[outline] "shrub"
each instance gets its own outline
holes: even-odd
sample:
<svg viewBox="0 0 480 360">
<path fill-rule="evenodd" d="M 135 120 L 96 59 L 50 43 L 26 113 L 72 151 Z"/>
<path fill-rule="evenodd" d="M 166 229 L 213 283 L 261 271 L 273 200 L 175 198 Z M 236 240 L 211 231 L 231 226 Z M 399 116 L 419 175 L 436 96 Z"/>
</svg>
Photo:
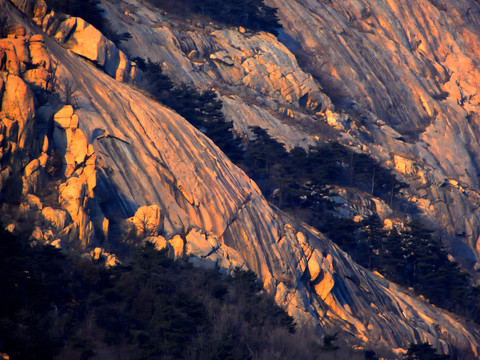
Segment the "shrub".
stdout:
<svg viewBox="0 0 480 360">
<path fill-rule="evenodd" d="M 117 45 L 121 42 L 131 38 L 131 35 L 127 32 L 120 34 L 116 33 L 112 30 L 110 22 L 104 17 L 104 10 L 99 7 L 100 3 L 100 0 L 46 0 L 48 7 L 60 13 L 67 14 L 73 16 L 79 17 L 91 24 Z"/>
<path fill-rule="evenodd" d="M 277 14 L 277 10 L 264 4 L 264 0 L 205 0 L 201 1 L 189 0 L 174 1 L 170 0 L 149 0 L 152 4 L 169 12 L 184 17 L 199 15 L 208 18 L 216 22 L 232 26 L 241 26 L 256 31 L 265 31 L 277 34 L 277 29 L 281 27 Z"/>
</svg>

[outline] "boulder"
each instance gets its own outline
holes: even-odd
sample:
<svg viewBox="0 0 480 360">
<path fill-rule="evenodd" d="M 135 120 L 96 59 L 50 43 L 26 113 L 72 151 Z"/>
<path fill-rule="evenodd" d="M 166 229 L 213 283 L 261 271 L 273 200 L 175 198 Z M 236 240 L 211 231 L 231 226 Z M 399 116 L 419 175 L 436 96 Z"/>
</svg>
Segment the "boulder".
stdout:
<svg viewBox="0 0 480 360">
<path fill-rule="evenodd" d="M 73 221 L 78 226 L 78 235 L 80 242 L 80 246 L 87 247 L 93 242 L 94 236 L 94 232 L 93 225 L 88 215 L 85 210 L 84 205 L 86 201 L 86 195 L 87 185 L 82 180 L 77 177 L 71 177 L 66 182 L 61 184 L 59 188 L 59 201 L 62 207 L 68 211 Z"/>
<path fill-rule="evenodd" d="M 5 68 L 8 73 L 14 75 L 20 75 L 20 62 L 18 58 L 16 53 L 15 48 L 11 40 L 12 39 L 0 39 L 0 48 L 2 52 L 3 62 L 5 64 Z"/>
<path fill-rule="evenodd" d="M 69 38 L 75 28 L 77 24 L 77 18 L 75 17 L 71 17 L 61 22 L 56 31 L 53 38 L 57 39 L 55 40 L 61 44 L 65 43 Z"/>
<path fill-rule="evenodd" d="M 84 134 L 80 129 L 67 129 L 66 133 L 67 137 L 67 151 L 74 157 L 75 164 L 79 164 L 83 163 L 87 155 L 88 144 L 87 139 Z"/>
<path fill-rule="evenodd" d="M 42 203 L 39 197 L 32 194 L 27 194 L 26 197 L 25 201 L 29 206 L 31 210 L 37 211 L 41 211 L 43 207 Z"/>
<path fill-rule="evenodd" d="M 26 30 L 22 25 L 18 24 L 14 24 L 9 26 L 7 31 L 8 35 L 9 38 L 13 38 L 13 39 L 21 37 L 24 37 L 26 34 Z"/>
<path fill-rule="evenodd" d="M 58 249 L 63 249 L 64 247 L 64 246 L 63 242 L 59 239 L 57 239 L 53 240 L 50 244 L 52 246 L 53 246 Z"/>
<path fill-rule="evenodd" d="M 34 5 L 32 17 L 36 24 L 40 26 L 42 22 L 43 19 L 47 13 L 48 7 L 45 1 L 46 0 L 36 0 Z"/>
<path fill-rule="evenodd" d="M 132 220 L 138 237 L 156 236 L 160 232 L 162 228 L 163 222 L 161 211 L 158 205 L 153 205 L 149 206 L 143 206 L 138 209 L 135 214 Z"/>
<path fill-rule="evenodd" d="M 39 78 L 49 82 L 52 76 L 52 68 L 51 59 L 47 51 L 44 43 L 44 39 L 42 35 L 33 35 L 28 43 L 28 47 L 30 58 L 30 64 L 36 68 L 30 70 L 41 70 L 41 74 L 36 74 L 36 78 Z M 33 77 L 32 74 L 28 76 Z M 42 87 L 45 89 L 47 87 Z"/>
<path fill-rule="evenodd" d="M 70 105 L 66 105 L 60 109 L 54 116 L 54 124 L 59 127 L 65 129 L 69 128 L 72 117 L 74 114 L 74 110 L 72 106 Z"/>
<path fill-rule="evenodd" d="M 207 239 L 205 235 L 201 233 L 201 231 L 197 229 L 193 229 L 186 235 L 186 243 L 185 250 L 187 255 L 195 255 L 199 257 L 205 257 L 209 255 L 214 249 L 211 243 Z"/>
<path fill-rule="evenodd" d="M 173 250 L 174 250 L 172 256 L 176 259 L 184 255 L 184 241 L 180 235 L 175 235 L 173 238 L 168 241 L 171 246 L 172 246 Z"/>
<path fill-rule="evenodd" d="M 314 286 L 316 294 L 323 300 L 325 300 L 330 293 L 334 285 L 334 280 L 330 272 L 324 272 L 323 275 L 323 279 L 317 284 Z"/>
<path fill-rule="evenodd" d="M 308 261 L 308 267 L 310 275 L 310 279 L 311 281 L 315 281 L 319 275 L 321 271 L 321 267 L 323 259 L 323 256 L 317 251 L 313 251 L 312 255 Z"/>
<path fill-rule="evenodd" d="M 16 228 L 15 224 L 12 223 L 12 224 L 7 225 L 5 228 L 8 232 L 13 233 L 14 233 Z"/>
<path fill-rule="evenodd" d="M 116 255 L 112 254 L 108 254 L 106 258 L 105 265 L 105 267 L 110 267 L 115 266 L 121 262 L 117 259 Z"/>
<path fill-rule="evenodd" d="M 34 159 L 25 167 L 24 172 L 24 176 L 27 177 L 31 177 L 33 173 L 39 170 L 40 166 L 40 162 L 38 159 Z"/>
<path fill-rule="evenodd" d="M 41 143 L 41 152 L 44 154 L 46 154 L 48 150 L 49 146 L 49 141 L 47 135 L 44 135 L 44 136 Z M 47 156 L 48 158 L 48 155 Z"/>
<path fill-rule="evenodd" d="M 30 45 L 31 47 L 33 43 L 44 43 L 45 41 L 45 39 L 43 35 L 39 34 L 35 34 L 30 37 Z M 32 61 L 33 63 L 33 59 L 32 57 Z"/>
<path fill-rule="evenodd" d="M 14 46 L 16 55 L 18 59 L 20 66 L 20 70 L 22 74 L 26 69 L 27 67 L 27 64 L 31 62 L 30 54 L 28 44 L 24 36 L 20 37 L 22 38 L 14 39 L 10 39 L 10 40 L 13 45 Z"/>
<path fill-rule="evenodd" d="M 44 68 L 42 67 L 38 67 L 40 68 L 31 69 L 27 70 L 24 74 L 23 77 L 25 81 L 36 86 L 45 90 L 47 90 L 49 84 L 51 79 L 51 73 Z"/>
<path fill-rule="evenodd" d="M 121 51 L 119 51 L 118 64 L 116 66 L 114 78 L 120 81 L 127 82 L 129 81 L 130 66 L 130 62 L 127 56 Z"/>
<path fill-rule="evenodd" d="M 92 25 L 80 18 L 74 18 L 72 17 L 63 22 L 60 28 L 62 35 L 59 39 L 65 39 L 64 32 L 65 34 L 64 28 L 72 29 L 74 27 L 70 24 L 76 23 L 75 31 L 71 35 L 66 42 L 66 45 L 75 53 L 92 61 L 99 66 L 103 67 L 112 60 L 110 58 L 114 52 L 118 57 L 118 50 L 113 43 L 106 38 L 103 34 Z M 110 72 L 109 75 L 113 75 Z"/>
<path fill-rule="evenodd" d="M 103 249 L 98 247 L 96 247 L 91 253 L 93 260 L 100 260 L 103 253 Z"/>
<path fill-rule="evenodd" d="M 7 78 L 5 89 L 2 101 L 2 110 L 8 118 L 18 122 L 18 138 L 17 142 L 20 147 L 28 151 L 32 147 L 33 141 L 33 133 L 34 123 L 33 119 L 35 114 L 34 101 L 33 93 L 21 78 L 15 75 L 10 74 Z"/>
<path fill-rule="evenodd" d="M 18 121 L 9 119 L 10 118 L 3 116 L 0 112 L 0 126 L 1 132 L 4 136 L 5 134 L 5 139 L 14 142 L 16 142 L 18 138 L 19 129 L 18 128 Z"/>
<path fill-rule="evenodd" d="M 61 184 L 59 188 L 59 201 L 63 208 L 66 209 L 71 216 L 74 221 L 75 221 L 80 208 L 83 204 L 85 196 L 85 191 L 86 185 L 77 178 L 70 178 L 66 182 Z"/>
<path fill-rule="evenodd" d="M 71 218 L 68 212 L 64 210 L 60 209 L 54 209 L 51 207 L 46 207 L 42 209 L 42 215 L 46 221 L 50 223 L 57 231 L 59 231 L 65 228 L 71 220 Z"/>
<path fill-rule="evenodd" d="M 149 242 L 153 244 L 154 245 L 156 250 L 161 250 L 167 247 L 169 244 L 166 239 L 162 236 L 158 235 L 159 236 L 153 236 L 145 238 L 145 242 Z"/>
</svg>

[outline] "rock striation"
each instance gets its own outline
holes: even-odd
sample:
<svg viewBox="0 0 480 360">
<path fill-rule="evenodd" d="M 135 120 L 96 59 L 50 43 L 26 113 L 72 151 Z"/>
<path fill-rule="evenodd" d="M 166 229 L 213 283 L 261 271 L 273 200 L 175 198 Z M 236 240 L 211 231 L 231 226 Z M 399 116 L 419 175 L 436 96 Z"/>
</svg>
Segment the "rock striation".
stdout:
<svg viewBox="0 0 480 360">
<path fill-rule="evenodd" d="M 346 145 L 377 158 L 410 185 L 405 197 L 440 234 L 452 255 L 470 271 L 478 270 L 480 225 L 478 195 L 479 142 L 477 115 L 478 71 L 474 65 L 478 60 L 478 3 L 472 0 L 463 0 L 454 4 L 443 1 L 418 0 L 409 5 L 387 0 L 365 0 L 342 2 L 299 0 L 295 1 L 269 0 L 267 4 L 277 8 L 283 25 L 278 40 L 267 34 L 221 28 L 215 25 L 179 22 L 136 0 L 125 0 L 117 6 L 107 2 L 103 5 L 118 30 L 125 28 L 136 36 L 121 46 L 131 54 L 160 62 L 167 73 L 179 82 L 191 83 L 200 88 L 215 89 L 221 97 L 226 117 L 234 122 L 235 130 L 250 137 L 248 126 L 261 126 L 289 148 L 300 145 L 306 147 L 326 138 L 336 137 Z M 450 179 L 458 181 L 464 191 L 452 186 L 442 186 Z"/>
<path fill-rule="evenodd" d="M 315 145 L 315 135 L 321 135 L 321 130 L 311 134 L 303 128 L 301 123 L 316 124 L 323 121 L 324 112 L 332 106 L 330 100 L 323 92 L 318 82 L 300 68 L 294 55 L 271 34 L 265 33 L 240 32 L 235 29 L 222 29 L 207 25 L 200 28 L 187 23 L 177 23 L 169 19 L 148 4 L 140 4 L 135 0 L 128 0 L 116 5 L 105 1 L 103 5 L 116 31 L 128 30 L 134 36 L 121 45 L 129 54 L 160 63 L 167 74 L 178 83 L 194 84 L 201 89 L 213 89 L 221 95 L 226 118 L 234 121 L 235 129 L 240 133 L 248 136 L 252 135 L 247 127 L 261 124 L 273 136 L 279 139 L 289 147 Z M 293 113 L 298 114 L 302 121 L 292 118 Z M 303 117 L 304 112 L 310 113 L 311 117 Z"/>
<path fill-rule="evenodd" d="M 403 289 L 360 267 L 316 230 L 299 223 L 269 205 L 254 182 L 239 169 L 208 139 L 177 114 L 153 101 L 127 84 L 118 81 L 98 67 L 69 51 L 68 41 L 59 43 L 46 37 L 43 46 L 47 55 L 55 59 L 57 79 L 63 84 L 69 79 L 76 78 L 75 107 L 65 103 L 65 88 L 56 104 L 48 103 L 36 108 L 32 97 L 41 95 L 22 76 L 20 61 L 10 72 L 1 67 L 2 111 L 2 134 L 6 136 L 2 154 L 2 177 L 6 174 L 5 186 L 11 188 L 13 176 L 33 179 L 43 164 L 39 157 L 44 154 L 53 161 L 55 152 L 59 161 L 58 208 L 44 206 L 32 184 L 22 200 L 51 224 L 50 229 L 34 228 L 32 239 L 91 250 L 90 256 L 95 260 L 116 263 L 115 257 L 105 251 L 106 246 L 122 240 L 119 223 L 123 220 L 132 227 L 136 240 L 153 242 L 158 248 L 168 247 L 173 257 L 189 256 L 193 264 L 210 267 L 217 266 L 227 272 L 237 267 L 254 270 L 267 291 L 300 322 L 315 324 L 320 329 L 335 325 L 347 330 L 362 342 L 388 346 L 400 355 L 410 343 L 427 341 L 443 351 L 457 349 L 476 358 L 480 352 L 480 330 L 410 295 Z M 267 34 L 251 34 L 249 39 L 231 30 L 215 30 L 207 36 L 188 34 L 203 47 L 188 49 L 190 57 L 197 61 L 202 51 L 212 45 L 204 68 L 190 76 L 209 77 L 234 89 L 240 86 L 238 100 L 253 95 L 266 99 L 254 105 L 265 111 L 287 103 L 302 114 L 322 112 L 337 124 L 347 123 L 342 115 L 335 116 L 327 97 L 320 92 L 318 82 L 302 71 L 286 47 Z M 0 0 L 0 4 L 10 20 L 24 25 L 23 41 L 37 31 L 5 0 Z M 417 166 L 423 163 L 399 154 L 397 168 L 419 173 Z M 5 96 L 8 81 L 24 90 L 21 97 Z M 152 35 L 157 39 L 167 39 L 173 33 L 166 25 Z M 443 172 L 433 169 L 426 176 L 427 180 L 441 179 Z M 52 133 L 39 131 L 41 117 L 53 129 Z M 15 3 L 18 8 L 37 19 L 36 13 Z M 453 191 L 462 192 L 463 184 L 452 182 Z M 41 132 L 40 140 L 27 141 L 28 137 Z M 261 53 L 247 54 L 258 44 Z M 296 74 L 283 74 L 284 69 L 291 69 Z M 146 34 L 146 27 L 142 27 L 137 34 Z M 400 134 L 390 126 L 391 134 Z M 178 59 L 189 66 L 184 57 Z M 171 53 L 179 54 L 175 46 Z M 26 152 L 32 146 L 36 151 Z M 235 51 L 237 41 L 240 52 Z"/>
<path fill-rule="evenodd" d="M 0 50 L 3 54 L 0 76 L 2 85 L 0 93 L 1 103 L 0 113 L 1 143 L 1 184 L 0 189 L 5 205 L 20 202 L 20 211 L 46 222 L 46 229 L 35 228 L 31 236 L 37 241 L 59 245 L 62 241 L 75 247 L 86 248 L 94 244 L 95 232 L 92 217 L 103 225 L 105 220 L 94 197 L 94 189 L 96 185 L 96 157 L 93 147 L 89 145 L 83 132 L 79 127 L 79 119 L 71 105 L 58 106 L 59 94 L 54 92 L 54 86 L 62 81 L 61 72 L 55 73 L 58 69 L 58 60 L 48 52 L 43 35 L 33 34 L 20 25 L 9 28 L 14 32 L 4 39 L 0 39 Z M 56 208 L 42 205 L 42 200 L 38 196 L 43 188 L 48 187 L 52 188 L 54 181 L 50 175 L 59 170 L 63 176 L 62 181 L 55 186 L 54 192 L 58 192 L 58 199 L 54 200 Z M 44 119 L 44 112 L 54 115 L 49 119 Z M 42 102 L 41 112 L 37 102 Z"/>
<path fill-rule="evenodd" d="M 107 74 L 118 80 L 132 83 L 141 78 L 141 70 L 138 69 L 135 63 L 129 60 L 125 53 L 118 49 L 116 45 L 110 40 L 105 37 L 99 30 L 81 18 L 67 16 L 66 18 L 57 16 L 53 10 L 50 10 L 44 0 L 17 0 L 12 2 L 16 7 L 26 15 L 31 17 L 34 22 L 46 33 L 58 42 L 75 53 L 91 61 L 105 70 Z"/>
<path fill-rule="evenodd" d="M 303 67 L 319 81 L 337 107 L 348 113 L 353 121 L 359 122 L 358 113 L 362 114 L 363 129 L 346 128 L 356 144 L 365 145 L 371 153 L 397 170 L 410 184 L 411 198 L 424 198 L 425 202 L 414 202 L 437 229 L 442 229 L 445 242 L 455 257 L 469 269 L 478 268 L 480 226 L 477 199 L 479 158 L 478 105 L 479 74 L 476 65 L 480 55 L 478 48 L 479 6 L 476 1 L 464 0 L 455 2 L 420 0 L 405 2 L 385 0 L 331 1 L 287 0 L 267 0 L 268 4 L 277 8 L 284 28 L 279 37 L 296 55 Z M 443 186 L 450 179 L 457 181 L 465 191 L 451 186 Z"/>
</svg>

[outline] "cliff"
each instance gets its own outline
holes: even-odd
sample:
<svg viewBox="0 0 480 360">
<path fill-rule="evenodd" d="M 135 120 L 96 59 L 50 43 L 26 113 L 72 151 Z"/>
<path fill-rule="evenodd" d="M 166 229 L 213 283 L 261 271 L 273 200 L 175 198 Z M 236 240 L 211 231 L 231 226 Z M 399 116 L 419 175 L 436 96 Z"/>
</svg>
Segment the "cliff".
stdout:
<svg viewBox="0 0 480 360">
<path fill-rule="evenodd" d="M 410 342 L 427 341 L 445 352 L 454 348 L 473 356 L 479 355 L 480 334 L 477 326 L 468 324 L 437 308 L 411 296 L 403 289 L 357 265 L 319 232 L 291 218 L 269 205 L 256 185 L 207 138 L 177 114 L 144 95 L 130 84 L 134 77 L 121 70 L 136 67 L 127 59 L 122 62 L 128 66 L 111 67 L 102 55 L 108 43 L 110 53 L 125 54 L 103 39 L 86 45 L 79 39 L 90 26 L 81 20 L 66 19 L 62 24 L 74 24 L 64 40 L 61 32 L 35 26 L 25 14 L 43 26 L 49 14 L 35 12 L 17 2 L 0 1 L 0 5 L 10 24 L 22 24 L 16 32 L 0 42 L 4 55 L 0 56 L 2 113 L 2 211 L 14 208 L 18 202 L 39 220 L 31 236 L 37 240 L 84 251 L 102 247 L 112 251 L 126 239 L 127 228 L 152 239 L 159 247 L 168 246 L 176 256 L 187 256 L 199 266 L 218 266 L 226 271 L 239 267 L 255 271 L 269 294 L 301 323 L 315 323 L 319 329 L 338 326 L 352 333 L 362 342 L 386 346 L 401 354 Z M 347 132 L 349 113 L 337 113 L 318 80 L 303 70 L 287 47 L 271 35 L 264 33 L 246 33 L 232 29 L 207 29 L 203 32 L 176 28 L 156 10 L 130 0 L 119 4 L 103 3 L 114 24 L 125 27 L 133 36 L 124 46 L 126 53 L 164 62 L 168 73 L 202 88 L 216 88 L 223 99 L 225 114 L 234 120 L 237 130 L 248 132 L 245 124 L 261 125 L 289 146 L 314 144 L 329 124 L 335 126 L 338 137 L 371 152 L 412 179 L 411 192 L 415 194 L 417 182 L 423 183 L 433 207 L 427 207 L 427 215 L 462 229 L 452 211 L 464 214 L 475 205 L 467 195 L 477 185 L 453 170 L 458 154 L 448 153 L 445 146 L 427 142 L 430 127 L 448 122 L 445 114 L 416 139 L 409 142 L 394 139 L 406 133 L 394 123 L 377 116 L 362 127 L 355 125 Z M 50 204 L 40 190 L 54 180 L 47 173 L 58 169 L 58 198 Z M 289 2 L 296 12 L 288 13 L 286 4 L 277 4 L 287 32 L 287 21 L 308 7 Z M 453 144 L 466 153 L 465 138 L 455 137 Z M 461 180 L 444 189 L 440 187 L 447 177 Z M 375 111 L 360 103 L 359 108 L 372 118 Z M 22 188 L 16 199 L 8 199 L 5 194 Z M 474 213 L 466 222 L 474 229 L 477 219 Z M 435 203 L 433 195 L 449 199 L 441 204 Z M 408 160 L 414 155 L 426 154 L 424 159 Z M 374 145 L 366 141 L 366 133 L 376 140 Z M 459 111 L 448 97 L 444 102 Z M 392 152 L 409 154 L 389 158 Z M 11 223 L 19 227 L 21 215 Z M 446 132 L 442 142 L 454 137 Z M 331 9 L 328 5 L 318 4 L 316 8 Z M 310 32 L 300 29 L 306 39 Z M 448 220 L 441 219 L 447 210 Z"/>
</svg>

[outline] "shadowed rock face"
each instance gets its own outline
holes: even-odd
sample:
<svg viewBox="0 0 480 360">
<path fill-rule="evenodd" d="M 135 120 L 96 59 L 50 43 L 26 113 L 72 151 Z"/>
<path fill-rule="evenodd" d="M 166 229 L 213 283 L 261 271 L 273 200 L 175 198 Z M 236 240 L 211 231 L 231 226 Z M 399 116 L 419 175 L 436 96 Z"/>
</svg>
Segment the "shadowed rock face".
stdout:
<svg viewBox="0 0 480 360">
<path fill-rule="evenodd" d="M 478 266 L 480 225 L 478 176 L 480 156 L 477 93 L 480 75 L 475 65 L 479 58 L 478 46 L 479 6 L 474 0 L 453 2 L 420 0 L 411 2 L 379 0 L 369 1 L 269 0 L 267 4 L 277 8 L 283 25 L 279 38 L 282 43 L 263 33 L 256 34 L 176 22 L 169 19 L 156 10 L 129 0 L 117 6 L 106 2 L 105 8 L 119 31 L 126 28 L 134 37 L 122 45 L 131 54 L 161 62 L 167 73 L 178 81 L 192 83 L 201 88 L 215 88 L 223 101 L 226 117 L 232 120 L 237 131 L 249 135 L 248 126 L 261 126 L 289 148 L 299 145 L 306 147 L 325 137 L 324 122 L 336 129 L 342 142 L 372 155 L 397 172 L 410 186 L 405 196 L 441 234 L 451 253 L 470 271 Z M 444 186 L 450 179 L 458 182 L 459 186 Z M 287 47 L 297 56 L 292 57 Z"/>
<path fill-rule="evenodd" d="M 339 321 L 354 332 L 364 341 L 377 340 L 395 348 L 405 347 L 410 341 L 421 339 L 447 349 L 450 343 L 443 339 L 442 330 L 455 337 L 455 345 L 476 352 L 479 340 L 476 329 L 468 329 L 447 315 L 405 294 L 392 284 L 361 269 L 317 232 L 297 224 L 271 208 L 262 196 L 255 184 L 237 168 L 207 139 L 177 115 L 150 100 L 123 84 L 119 83 L 61 49 L 56 49 L 57 57 L 68 71 L 79 70 L 81 82 L 85 85 L 80 91 L 79 125 L 89 139 L 96 129 L 102 128 L 111 135 L 92 140 L 97 157 L 97 171 L 107 173 L 113 187 L 106 190 L 118 195 L 133 209 L 140 205 L 157 204 L 163 217 L 161 234 L 180 257 L 184 252 L 203 259 L 204 264 L 215 263 L 225 269 L 240 266 L 254 270 L 263 281 L 265 288 L 300 321 L 311 321 L 324 325 Z M 112 198 L 107 193 L 96 193 L 97 199 Z"/>
<path fill-rule="evenodd" d="M 477 209 L 479 184 L 478 179 L 479 159 L 478 94 L 480 74 L 476 65 L 479 59 L 479 4 L 475 1 L 398 1 L 380 0 L 363 1 L 269 0 L 268 4 L 278 8 L 284 29 L 284 38 L 289 40 L 301 64 L 318 79 L 337 107 L 348 112 L 360 110 L 368 118 L 367 132 L 375 138 L 375 146 L 369 145 L 369 151 L 391 161 L 391 153 L 405 153 L 413 156 L 429 179 L 425 181 L 412 181 L 415 187 L 427 187 L 426 203 L 417 204 L 438 228 L 444 229 L 453 254 L 468 267 L 478 260 L 479 215 Z M 446 179 L 454 179 L 462 184 L 462 188 L 442 189 L 436 186 L 444 183 Z M 380 118 L 387 126 L 380 128 L 373 124 Z M 359 133 L 359 141 L 368 144 L 368 140 Z M 401 135 L 409 144 L 394 139 Z M 396 168 L 411 180 L 415 177 Z M 434 172 L 436 180 L 431 177 Z"/>
<path fill-rule="evenodd" d="M 90 199 L 95 199 L 112 222 L 115 216 L 134 216 L 130 223 L 138 229 L 145 225 L 157 246 L 168 246 L 176 256 L 190 255 L 206 267 L 215 264 L 226 270 L 239 266 L 254 270 L 262 280 L 266 290 L 300 322 L 312 322 L 320 327 L 337 324 L 350 331 L 361 341 L 384 345 L 399 351 L 411 342 L 428 341 L 438 348 L 446 350 L 456 347 L 477 357 L 480 350 L 480 333 L 478 327 L 464 324 L 447 314 L 410 296 L 393 284 L 359 267 L 345 254 L 316 231 L 297 222 L 269 206 L 257 187 L 243 172 L 232 164 L 209 139 L 193 128 L 181 117 L 143 95 L 125 83 L 121 83 L 47 37 L 43 48 L 58 64 L 57 75 L 61 78 L 76 78 L 76 109 L 64 108 L 52 110 L 51 125 L 55 124 L 58 134 L 81 131 L 82 145 L 78 149 L 69 142 L 49 140 L 60 149 L 65 172 L 74 163 L 76 171 L 72 174 L 64 173 L 66 180 L 60 188 L 60 204 L 69 213 L 45 210 L 45 216 L 59 228 L 71 220 L 75 222 L 79 234 L 84 234 L 84 247 L 96 248 L 98 239 L 89 235 L 96 221 L 90 221 L 84 208 Z M 268 41 L 261 46 L 276 46 L 289 61 L 288 66 L 294 66 L 295 62 L 288 50 L 268 35 L 260 34 L 253 41 Z M 408 173 L 419 173 L 418 165 L 408 158 L 399 157 L 394 165 Z M 0 0 L 1 9 L 15 22 L 24 22 L 8 2 Z M 17 102 L 8 101 L 12 116 L 20 116 L 18 104 L 28 100 L 31 90 Z M 85 175 L 92 165 L 87 159 L 92 159 L 98 182 Z M 227 44 L 240 36 L 229 31 L 222 31 Z M 279 104 L 290 101 L 280 93 L 272 96 Z M 438 169 L 424 176 L 427 181 L 435 181 Z M 388 139 L 389 134 L 399 134 L 392 130 L 379 130 L 379 134 Z M 256 94 L 267 97 L 273 90 L 261 88 Z M 28 33 L 36 32 L 28 23 L 24 23 Z M 317 83 L 306 75 L 306 81 L 313 87 Z M 93 256 L 100 256 L 102 249 L 94 249 Z M 101 211 L 96 208 L 98 218 L 102 220 Z M 18 170 L 30 174 L 31 168 Z M 266 78 L 256 78 L 261 84 Z"/>
</svg>

